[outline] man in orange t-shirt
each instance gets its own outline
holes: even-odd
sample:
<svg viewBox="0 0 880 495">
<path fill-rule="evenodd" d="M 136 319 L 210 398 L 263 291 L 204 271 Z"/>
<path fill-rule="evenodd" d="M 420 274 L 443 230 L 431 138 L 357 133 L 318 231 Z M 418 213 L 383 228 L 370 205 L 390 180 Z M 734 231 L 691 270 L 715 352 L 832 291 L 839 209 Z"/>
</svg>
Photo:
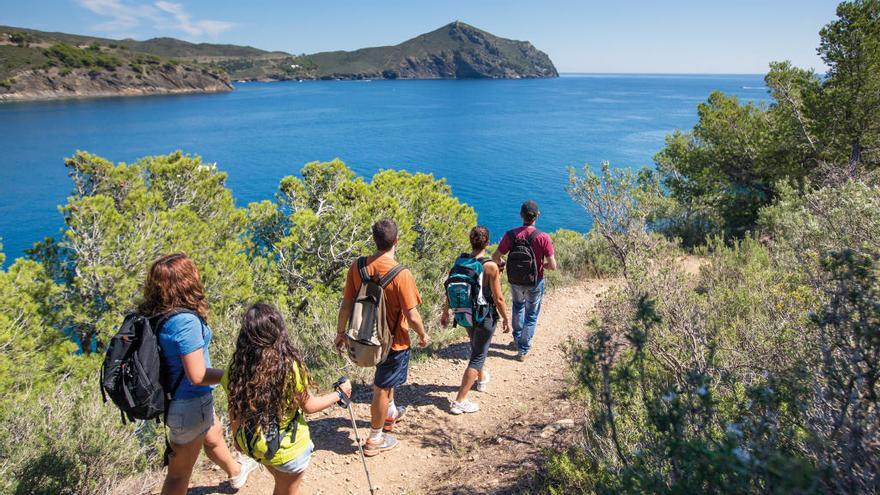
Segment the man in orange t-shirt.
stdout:
<svg viewBox="0 0 880 495">
<path fill-rule="evenodd" d="M 364 446 L 364 455 L 373 456 L 397 446 L 398 442 L 394 437 L 385 433 L 392 431 L 394 423 L 402 418 L 406 407 L 394 405 L 394 388 L 406 382 L 410 352 L 409 329 L 415 331 L 419 337 L 419 347 L 426 347 L 428 340 L 417 306 L 422 302 L 412 273 L 405 268 L 384 289 L 387 319 L 393 333 L 392 349 L 385 361 L 376 367 L 371 408 L 371 434 Z M 373 237 L 378 251 L 367 259 L 367 271 L 371 277 L 380 278 L 398 264 L 394 259 L 398 238 L 397 224 L 392 220 L 384 219 L 375 223 L 372 228 Z M 356 260 L 349 269 L 338 318 L 337 335 L 334 344 L 340 351 L 345 345 L 345 333 L 361 283 Z"/>
</svg>

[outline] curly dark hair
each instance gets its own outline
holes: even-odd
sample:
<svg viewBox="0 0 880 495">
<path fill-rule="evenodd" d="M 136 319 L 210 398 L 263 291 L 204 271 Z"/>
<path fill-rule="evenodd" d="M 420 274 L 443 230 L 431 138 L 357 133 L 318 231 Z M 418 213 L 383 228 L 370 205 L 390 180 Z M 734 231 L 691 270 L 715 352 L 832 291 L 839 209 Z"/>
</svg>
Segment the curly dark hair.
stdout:
<svg viewBox="0 0 880 495">
<path fill-rule="evenodd" d="M 471 246 L 474 250 L 480 250 L 485 248 L 489 243 L 490 234 L 488 229 L 482 225 L 478 225 L 472 229 L 469 234 L 469 238 Z"/>
<path fill-rule="evenodd" d="M 301 408 L 308 396 L 308 373 L 300 355 L 292 345 L 281 313 L 273 306 L 261 302 L 251 306 L 245 313 L 228 373 L 228 398 L 230 419 L 241 423 L 254 420 L 266 432 L 272 419 L 280 422 L 291 412 Z M 299 377 L 302 382 L 302 391 L 297 393 L 295 366 L 299 367 Z"/>
</svg>

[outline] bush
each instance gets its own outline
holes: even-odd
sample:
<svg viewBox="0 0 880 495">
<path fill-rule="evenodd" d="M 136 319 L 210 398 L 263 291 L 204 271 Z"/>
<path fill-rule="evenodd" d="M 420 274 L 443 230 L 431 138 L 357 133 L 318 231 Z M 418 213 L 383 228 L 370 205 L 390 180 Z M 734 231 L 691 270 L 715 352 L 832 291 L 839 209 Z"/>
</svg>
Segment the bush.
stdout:
<svg viewBox="0 0 880 495">
<path fill-rule="evenodd" d="M 0 489 L 4 493 L 78 495 L 105 494 L 111 486 L 133 473 L 147 469 L 160 441 L 161 436 L 151 424 L 143 424 L 139 428 L 123 427 L 119 416 L 109 407 L 103 405 L 94 391 L 94 379 L 81 382 L 72 380 L 62 384 L 51 394 L 31 394 L 22 398 L 15 409 L 5 409 L 2 419 L 4 427 L 0 432 L 0 443 L 3 447 L 2 479 Z M 92 373 L 97 373 L 96 366 L 90 366 Z"/>
<path fill-rule="evenodd" d="M 880 341 L 876 338 L 880 320 L 880 288 L 876 244 L 861 242 L 875 228 L 877 208 L 874 186 L 852 182 L 825 188 L 803 198 L 785 198 L 763 215 L 773 236 L 768 246 L 752 236 L 728 245 L 716 238 L 705 251 L 708 261 L 694 279 L 676 267 L 676 251 L 661 243 L 647 242 L 646 226 L 638 222 L 637 186 L 625 175 L 587 178 L 575 191 L 586 206 L 619 213 L 596 216 L 596 230 L 617 237 L 625 267 L 625 283 L 601 300 L 589 344 L 572 355 L 586 398 L 588 424 L 580 448 L 550 455 L 543 480 L 549 492 L 616 493 L 874 493 L 880 476 L 880 401 Z M 822 226 L 833 227 L 834 233 L 823 232 Z"/>
<path fill-rule="evenodd" d="M 551 235 L 555 250 L 558 270 L 545 272 L 545 276 L 551 285 L 565 285 L 574 283 L 587 277 L 602 278 L 617 276 L 621 271 L 618 263 L 611 253 L 607 243 L 594 231 L 585 234 L 563 229 L 561 229 Z"/>
<path fill-rule="evenodd" d="M 305 165 L 300 176 L 283 178 L 277 199 L 236 208 L 224 174 L 200 159 L 179 152 L 118 165 L 82 151 L 65 161 L 74 188 L 63 208 L 64 236 L 37 244 L 25 258 L 0 273 L 0 384 L 6 394 L 0 401 L 0 455 L 1 491 L 21 493 L 102 493 L 120 479 L 144 470 L 157 462 L 157 433 L 151 425 L 122 426 L 115 408 L 102 406 L 93 383 L 104 347 L 126 312 L 137 305 L 145 270 L 159 254 L 186 251 L 198 265 L 210 305 L 209 323 L 213 330 L 212 359 L 219 368 L 225 366 L 231 355 L 243 307 L 259 300 L 275 304 L 285 313 L 294 342 L 306 358 L 317 383 L 326 385 L 334 378 L 341 360 L 330 350 L 347 267 L 357 256 L 373 252 L 370 227 L 377 218 L 393 217 L 400 226 L 399 260 L 414 272 L 426 304 L 421 307 L 428 325 L 438 312 L 447 265 L 468 245 L 467 232 L 477 222 L 473 210 L 453 197 L 447 184 L 428 175 L 384 170 L 367 182 L 338 161 Z M 226 404 L 218 399 L 218 413 L 223 414 Z"/>
</svg>

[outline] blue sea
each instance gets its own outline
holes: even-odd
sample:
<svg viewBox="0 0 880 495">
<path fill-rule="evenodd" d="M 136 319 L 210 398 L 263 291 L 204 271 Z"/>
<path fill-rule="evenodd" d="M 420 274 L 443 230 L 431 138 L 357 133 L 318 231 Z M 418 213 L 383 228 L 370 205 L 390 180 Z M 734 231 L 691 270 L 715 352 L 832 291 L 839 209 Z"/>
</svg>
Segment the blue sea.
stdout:
<svg viewBox="0 0 880 495">
<path fill-rule="evenodd" d="M 392 81 L 318 81 L 237 84 L 234 92 L 219 94 L 67 100 L 48 102 L 0 104 L 0 241 L 8 258 L 20 257 L 35 241 L 58 234 L 63 223 L 57 208 L 73 189 L 62 160 L 81 149 L 117 162 L 132 162 L 143 156 L 180 150 L 199 155 L 229 174 L 228 182 L 239 205 L 273 197 L 281 177 L 297 173 L 306 162 L 339 158 L 365 177 L 381 169 L 404 169 L 446 178 L 458 199 L 474 207 L 496 241 L 504 229 L 518 224 L 518 207 L 524 199 L 535 199 L 543 210 L 538 227 L 550 231 L 563 227 L 583 231 L 590 229 L 590 217 L 566 195 L 567 168 L 608 161 L 615 167 L 653 166 L 652 156 L 663 147 L 665 135 L 677 129 L 690 129 L 697 121 L 697 106 L 715 90 L 739 95 L 741 99 L 759 102 L 770 101 L 761 75 L 616 75 L 570 74 L 557 79 L 535 80 Z"/>
</svg>

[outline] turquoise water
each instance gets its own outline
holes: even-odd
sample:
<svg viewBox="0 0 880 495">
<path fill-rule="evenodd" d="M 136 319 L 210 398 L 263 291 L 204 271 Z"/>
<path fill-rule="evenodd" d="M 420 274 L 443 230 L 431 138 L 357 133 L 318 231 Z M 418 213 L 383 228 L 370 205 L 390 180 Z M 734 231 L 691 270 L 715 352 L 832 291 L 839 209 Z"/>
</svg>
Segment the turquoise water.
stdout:
<svg viewBox="0 0 880 495">
<path fill-rule="evenodd" d="M 761 75 L 567 75 L 558 79 L 483 81 L 325 81 L 239 84 L 234 92 L 222 94 L 74 100 L 0 105 L 0 240 L 9 258 L 20 256 L 26 248 L 49 234 L 56 237 L 63 223 L 57 209 L 72 189 L 62 160 L 80 148 L 115 161 L 131 162 L 142 156 L 180 150 L 201 155 L 229 174 L 228 182 L 239 205 L 272 197 L 282 176 L 296 174 L 309 161 L 340 158 L 363 176 L 388 167 L 435 174 L 448 179 L 455 195 L 475 208 L 481 221 L 498 237 L 502 230 L 517 224 L 518 206 L 527 197 L 538 201 L 543 214 L 538 226 L 548 231 L 562 227 L 587 231 L 591 219 L 564 194 L 568 166 L 597 165 L 606 160 L 619 167 L 650 166 L 667 133 L 677 129 L 690 129 L 696 121 L 696 106 L 716 89 L 755 101 L 768 100 Z"/>
</svg>

